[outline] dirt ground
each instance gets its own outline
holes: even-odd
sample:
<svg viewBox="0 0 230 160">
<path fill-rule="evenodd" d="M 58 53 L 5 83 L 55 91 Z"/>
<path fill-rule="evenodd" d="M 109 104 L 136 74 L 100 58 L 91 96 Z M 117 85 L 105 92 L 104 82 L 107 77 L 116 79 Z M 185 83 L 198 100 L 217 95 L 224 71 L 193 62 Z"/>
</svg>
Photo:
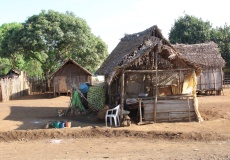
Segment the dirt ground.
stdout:
<svg viewBox="0 0 230 160">
<path fill-rule="evenodd" d="M 103 121 L 97 120 L 96 113 L 67 117 L 57 117 L 57 109 L 66 109 L 70 101 L 69 97 L 65 96 L 54 98 L 49 94 L 37 94 L 28 96 L 15 100 L 3 103 L 0 103 L 0 155 L 1 159 L 15 159 L 19 160 L 30 159 L 89 159 L 183 159 L 230 159 L 230 89 L 224 89 L 223 96 L 206 96 L 198 97 L 199 103 L 199 110 L 204 121 L 200 122 L 170 123 L 158 123 L 143 125 L 136 125 L 134 122 L 130 127 L 106 128 Z M 44 124 L 50 121 L 56 120 L 71 121 L 73 127 L 60 129 L 43 129 Z"/>
</svg>

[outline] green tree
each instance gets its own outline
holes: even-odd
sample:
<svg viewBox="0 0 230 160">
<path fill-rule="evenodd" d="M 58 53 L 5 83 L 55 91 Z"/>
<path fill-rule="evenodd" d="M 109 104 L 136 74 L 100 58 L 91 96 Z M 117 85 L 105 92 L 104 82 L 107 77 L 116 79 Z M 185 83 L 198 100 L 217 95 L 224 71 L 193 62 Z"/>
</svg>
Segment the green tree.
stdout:
<svg viewBox="0 0 230 160">
<path fill-rule="evenodd" d="M 98 69 L 100 65 L 108 55 L 107 48 L 106 44 L 98 37 L 96 37 L 93 35 L 92 34 L 89 40 L 89 42 L 84 48 L 84 52 L 75 52 L 72 54 L 72 58 L 76 60 L 80 65 L 85 67 L 87 69 L 92 72 L 94 72 Z M 78 50 L 77 48 L 76 51 Z"/>
<path fill-rule="evenodd" d="M 75 60 L 84 67 L 90 70 L 90 71 L 94 71 L 99 64 L 105 59 L 108 54 L 107 51 L 107 47 L 104 42 L 102 42 L 100 38 L 96 37 L 92 34 L 90 29 L 85 20 L 75 16 L 72 12 L 67 12 L 64 14 L 50 10 L 47 12 L 43 11 L 38 15 L 34 15 L 28 18 L 28 20 L 24 23 L 23 34 L 21 40 L 25 54 L 25 57 L 34 59 L 38 61 L 42 64 L 43 71 L 46 75 L 46 77 L 56 69 L 65 59 L 70 58 Z"/>
<path fill-rule="evenodd" d="M 0 76 L 2 76 L 6 74 L 7 74 L 7 73 L 12 67 L 11 61 L 7 58 L 0 58 Z"/>
<path fill-rule="evenodd" d="M 169 39 L 172 44 L 179 43 L 190 44 L 203 43 L 210 40 L 210 38 L 212 27 L 209 21 L 204 22 L 202 19 L 199 19 L 193 16 L 191 16 L 186 14 L 182 17 L 179 17 L 179 19 L 175 21 L 174 25 L 171 27 L 169 35 Z"/>
<path fill-rule="evenodd" d="M 211 35 L 211 40 L 218 44 L 222 56 L 225 60 L 227 62 L 226 67 L 229 68 L 230 68 L 230 26 L 227 26 L 225 23 L 224 27 L 216 27 L 216 28 L 212 30 Z"/>
<path fill-rule="evenodd" d="M 0 57 L 1 57 L 4 64 L 6 63 L 7 64 L 1 67 L 4 71 L 5 69 L 4 74 L 6 70 L 12 69 L 10 68 L 21 69 L 23 66 L 24 61 L 23 58 L 22 51 L 22 47 L 20 43 L 20 37 L 22 26 L 23 28 L 22 24 L 18 23 L 11 23 L 7 24 L 3 24 L 0 28 Z M 3 67 L 5 66 L 5 68 Z"/>
<path fill-rule="evenodd" d="M 38 78 L 37 77 L 41 78 L 42 76 L 44 79 L 44 72 L 43 74 L 42 64 L 38 61 L 34 59 L 30 59 L 30 60 L 27 59 L 26 63 L 24 65 L 22 70 L 26 71 L 27 75 L 30 77 L 34 77 Z"/>
<path fill-rule="evenodd" d="M 0 73 L 1 75 L 5 75 L 11 68 L 22 70 L 26 72 L 31 76 L 33 77 L 37 77 L 37 76 L 41 77 L 43 74 L 40 63 L 32 59 L 29 59 L 25 60 L 24 55 L 24 53 L 21 42 L 23 25 L 20 23 L 10 23 L 8 24 L 3 24 L 0 28 Z"/>
</svg>

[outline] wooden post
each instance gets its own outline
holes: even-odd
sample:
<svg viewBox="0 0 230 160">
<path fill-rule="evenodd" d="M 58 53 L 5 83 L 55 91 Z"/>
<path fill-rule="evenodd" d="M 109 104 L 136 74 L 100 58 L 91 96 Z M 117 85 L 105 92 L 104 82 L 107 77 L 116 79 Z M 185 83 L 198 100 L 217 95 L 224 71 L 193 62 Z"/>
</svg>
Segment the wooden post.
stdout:
<svg viewBox="0 0 230 160">
<path fill-rule="evenodd" d="M 189 101 L 189 97 L 187 97 L 187 101 L 189 110 L 189 122 L 191 122 L 190 109 L 191 111 Z"/>
<path fill-rule="evenodd" d="M 214 81 L 214 90 L 216 96 L 216 77 L 215 76 L 213 67 L 212 66 L 212 70 Z"/>
<path fill-rule="evenodd" d="M 54 90 L 53 88 L 54 96 L 55 98 L 56 96 L 56 91 L 55 82 L 55 78 L 53 76 L 53 86 Z"/>
<path fill-rule="evenodd" d="M 223 94 L 224 95 L 223 91 L 223 87 L 224 83 L 223 85 L 224 80 L 224 76 L 223 78 L 224 75 L 223 72 L 222 67 L 220 68 L 221 72 L 221 88 L 220 95 Z M 221 92 L 222 92 L 222 93 L 221 94 Z"/>
<path fill-rule="evenodd" d="M 121 112 L 120 116 L 121 120 L 123 117 L 124 103 L 124 87 L 125 81 L 124 83 L 125 79 L 125 74 L 126 73 L 122 72 L 121 83 L 121 100 L 120 104 Z"/>
<path fill-rule="evenodd" d="M 91 86 L 93 84 L 92 80 L 92 76 L 90 74 L 89 79 Z"/>
<path fill-rule="evenodd" d="M 111 104 L 111 86 L 110 88 L 111 84 L 108 84 L 108 92 L 109 100 L 109 104 Z"/>
<path fill-rule="evenodd" d="M 140 98 L 138 98 L 139 106 L 138 107 L 139 113 L 139 117 L 140 119 L 138 124 L 142 124 L 142 116 L 141 103 L 142 99 Z"/>
<path fill-rule="evenodd" d="M 200 91 L 202 91 L 202 77 L 201 79 L 202 76 L 200 74 L 200 89 L 199 87 Z"/>
<path fill-rule="evenodd" d="M 155 51 L 155 70 L 156 70 L 155 74 L 156 78 L 155 85 L 155 95 L 154 110 L 154 123 L 156 123 L 156 118 L 157 106 L 157 102 L 158 88 L 157 89 L 158 81 L 158 77 L 157 66 L 158 68 L 157 63 L 157 54 Z"/>
</svg>

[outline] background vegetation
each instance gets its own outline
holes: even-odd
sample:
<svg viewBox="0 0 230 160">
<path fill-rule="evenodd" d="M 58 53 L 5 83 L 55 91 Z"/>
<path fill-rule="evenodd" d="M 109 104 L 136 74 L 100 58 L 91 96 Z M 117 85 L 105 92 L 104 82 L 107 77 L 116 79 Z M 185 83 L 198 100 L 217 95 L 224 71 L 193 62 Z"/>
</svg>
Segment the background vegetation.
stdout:
<svg viewBox="0 0 230 160">
<path fill-rule="evenodd" d="M 94 72 L 108 55 L 107 46 L 100 38 L 93 35 L 85 20 L 75 16 L 72 12 L 67 12 L 64 14 L 50 10 L 48 11 L 43 11 L 38 15 L 34 15 L 30 17 L 23 23 L 17 23 L 3 24 L 0 28 L 0 66 L 1 74 L 4 74 L 12 68 L 26 71 L 31 77 L 42 77 L 46 78 L 59 66 L 67 59 L 71 58 L 90 71 Z"/>
<path fill-rule="evenodd" d="M 189 44 L 204 43 L 204 42 L 213 41 L 218 44 L 222 57 L 224 58 L 227 63 L 226 64 L 226 69 L 228 69 L 229 71 L 230 65 L 230 27 L 229 25 L 228 27 L 226 23 L 223 27 L 219 27 L 213 28 L 210 22 L 208 21 L 203 21 L 203 20 L 196 17 L 185 14 L 184 16 L 180 17 L 176 20 L 174 24 L 171 28 L 169 35 L 169 39 L 172 44 L 179 43 Z"/>
<path fill-rule="evenodd" d="M 41 13 L 37 15 L 33 15 L 27 19 L 24 23 L 17 23 L 3 24 L 0 28 L 0 75 L 4 75 L 12 68 L 26 71 L 30 77 L 41 77 L 45 79 L 58 67 L 67 59 L 71 58 L 84 67 L 93 73 L 95 72 L 108 55 L 107 46 L 100 38 L 93 35 L 85 20 L 75 16 L 72 12 L 61 13 L 50 10 L 48 11 L 41 11 Z M 174 44 L 179 43 L 190 44 L 207 42 L 208 41 L 213 41 L 219 45 L 221 54 L 227 63 L 226 67 L 230 69 L 230 27 L 226 24 L 222 27 L 213 28 L 211 23 L 208 21 L 204 21 L 196 17 L 185 14 L 185 15 L 178 18 L 172 26 L 170 30 L 169 37 L 170 42 Z"/>
</svg>

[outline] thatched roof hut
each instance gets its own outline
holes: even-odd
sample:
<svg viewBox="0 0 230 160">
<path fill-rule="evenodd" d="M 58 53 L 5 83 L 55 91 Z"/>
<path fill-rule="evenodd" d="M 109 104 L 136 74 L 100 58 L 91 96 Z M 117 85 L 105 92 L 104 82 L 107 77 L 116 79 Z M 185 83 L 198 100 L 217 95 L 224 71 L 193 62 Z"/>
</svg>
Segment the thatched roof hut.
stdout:
<svg viewBox="0 0 230 160">
<path fill-rule="evenodd" d="M 110 98 L 110 103 L 114 103 L 114 97 L 118 92 L 121 96 L 120 102 L 122 110 L 124 109 L 124 104 L 131 98 L 135 98 L 140 100 L 140 95 L 149 95 L 145 98 L 156 99 L 153 101 L 143 102 L 146 110 L 144 112 L 145 120 L 154 120 L 154 122 L 173 121 L 182 121 L 201 120 L 198 110 L 198 105 L 195 92 L 196 85 L 195 80 L 197 75 L 201 74 L 201 67 L 195 62 L 193 62 L 185 58 L 171 45 L 169 41 L 164 38 L 159 28 L 155 25 L 141 32 L 133 34 L 127 35 L 123 38 L 97 71 L 96 74 L 100 75 L 104 75 L 109 86 L 108 93 Z M 142 121 L 141 114 L 140 112 L 140 121 Z M 182 100 L 184 95 L 186 98 Z M 139 104 L 139 112 L 141 110 Z M 146 94 L 139 94 L 141 93 L 148 93 Z"/>
<path fill-rule="evenodd" d="M 175 48 L 180 54 L 181 52 L 181 56 L 189 60 L 190 61 L 195 62 L 198 64 L 203 68 L 204 67 L 213 67 L 222 68 L 224 67 L 226 63 L 224 59 L 222 58 L 217 44 L 211 41 L 211 42 L 196 44 L 176 44 L 172 46 Z"/>
<path fill-rule="evenodd" d="M 202 91 L 218 91 L 217 95 L 218 93 L 219 95 L 222 89 L 223 75 L 222 69 L 225 65 L 226 63 L 224 59 L 222 58 L 217 44 L 213 42 L 206 42 L 208 43 L 194 44 L 176 44 L 172 46 L 180 53 L 180 55 L 184 58 L 185 58 L 190 61 L 193 62 L 197 63 L 202 69 L 202 73 L 197 79 L 197 90 Z"/>
<path fill-rule="evenodd" d="M 162 69 L 185 68 L 194 68 L 197 74 L 201 73 L 199 65 L 184 58 L 178 53 L 176 51 L 169 41 L 164 38 L 159 28 L 155 25 L 145 30 L 145 31 L 133 34 L 127 35 L 123 38 L 121 40 L 114 50 L 110 54 L 101 66 L 96 72 L 96 74 L 101 75 L 108 75 L 107 79 L 110 84 L 113 78 L 117 76 L 122 70 L 129 68 L 133 66 L 134 68 L 139 69 L 142 64 L 145 63 L 145 67 L 149 69 L 154 69 L 154 65 L 151 61 L 152 59 L 148 57 L 149 53 L 158 53 L 160 60 L 162 60 L 160 64 L 158 64 L 158 69 Z"/>
</svg>

